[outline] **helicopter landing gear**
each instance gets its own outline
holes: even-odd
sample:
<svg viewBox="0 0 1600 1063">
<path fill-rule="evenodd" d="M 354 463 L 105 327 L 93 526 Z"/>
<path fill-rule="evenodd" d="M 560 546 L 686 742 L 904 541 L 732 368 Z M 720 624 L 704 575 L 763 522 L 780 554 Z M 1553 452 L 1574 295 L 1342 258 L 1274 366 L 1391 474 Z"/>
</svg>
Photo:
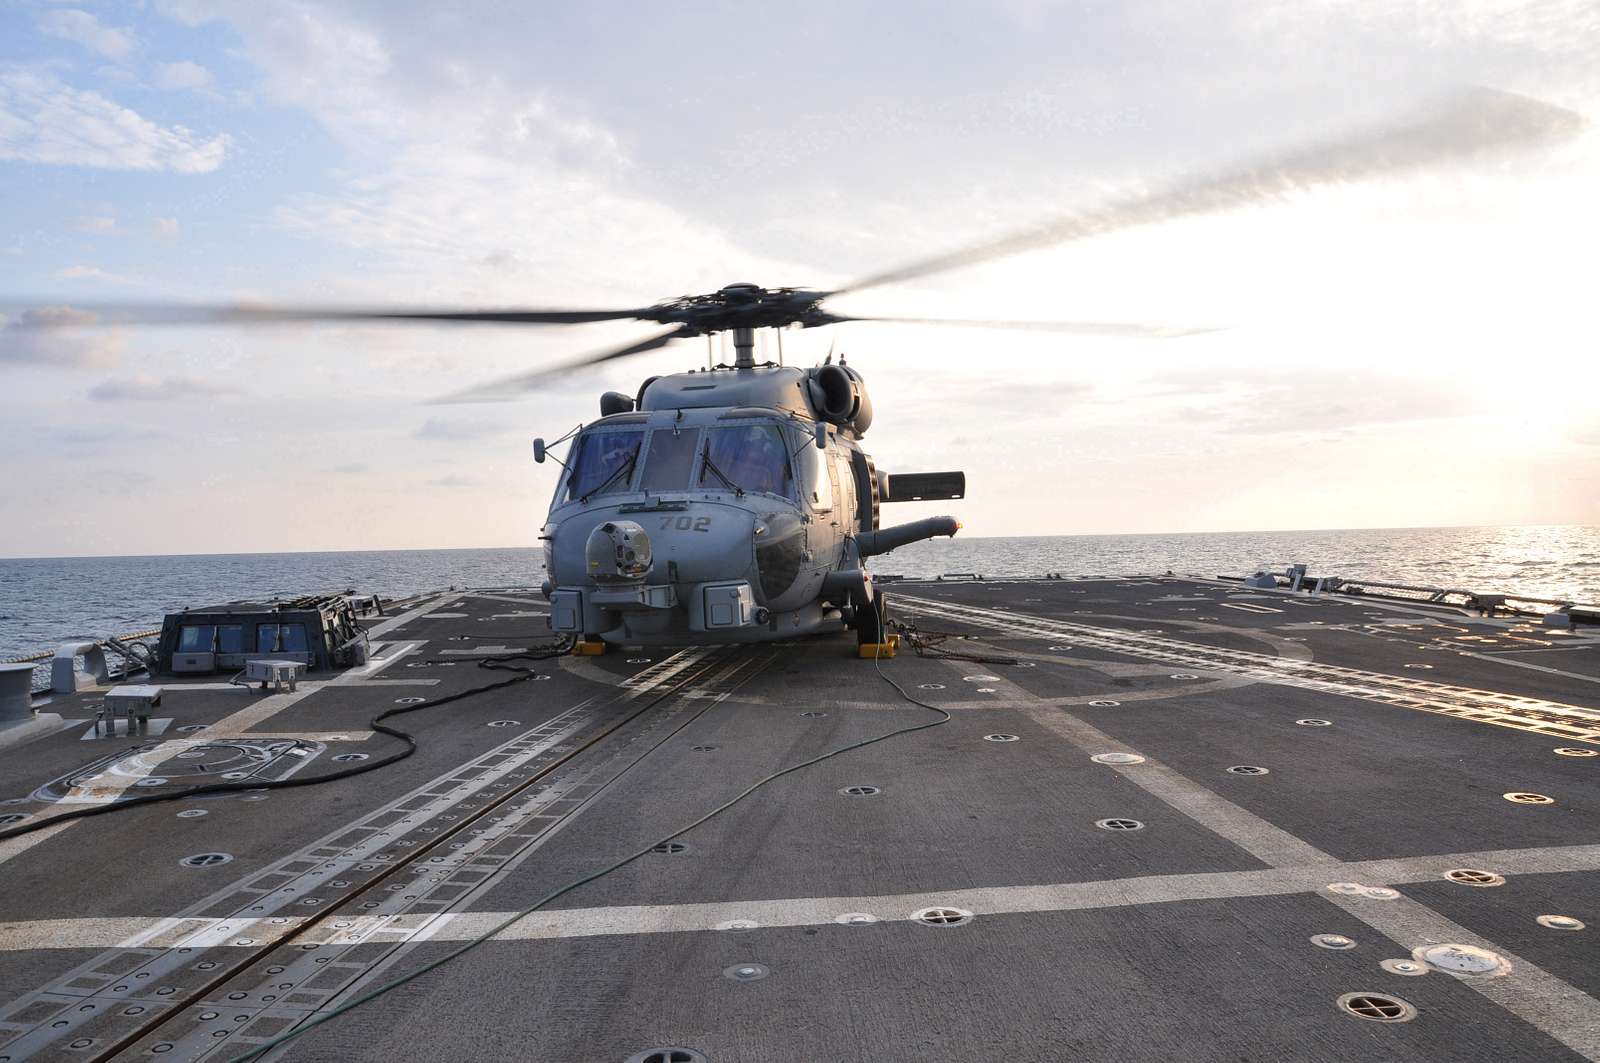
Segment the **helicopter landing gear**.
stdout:
<svg viewBox="0 0 1600 1063">
<path fill-rule="evenodd" d="M 858 641 L 858 657 L 865 659 L 893 658 L 899 642 L 899 635 L 888 633 L 888 612 L 886 595 L 874 586 L 870 593 L 870 599 L 856 607 L 853 622 Z"/>
</svg>

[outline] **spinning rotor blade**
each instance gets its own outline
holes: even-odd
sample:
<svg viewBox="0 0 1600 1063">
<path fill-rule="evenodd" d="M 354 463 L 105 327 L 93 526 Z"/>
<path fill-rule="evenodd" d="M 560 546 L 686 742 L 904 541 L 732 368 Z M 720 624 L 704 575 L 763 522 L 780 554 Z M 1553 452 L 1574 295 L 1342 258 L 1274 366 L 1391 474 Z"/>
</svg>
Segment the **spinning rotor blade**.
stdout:
<svg viewBox="0 0 1600 1063">
<path fill-rule="evenodd" d="M 999 238 L 875 274 L 829 293 L 835 295 L 920 278 L 1029 251 L 1153 223 L 1216 212 L 1276 198 L 1301 189 L 1397 173 L 1494 149 L 1552 142 L 1575 134 L 1584 125 L 1581 115 L 1525 96 L 1477 87 L 1457 95 L 1418 118 L 1398 122 L 1233 170 L 1187 179 L 1166 190 L 1116 201 Z"/>
<path fill-rule="evenodd" d="M 967 327 L 1042 331 L 1124 338 L 1168 339 L 1219 331 L 1216 327 L 1196 328 L 1119 323 L 1022 321 L 897 317 L 862 317 L 842 315 L 832 315 L 837 322 L 877 322 L 922 325 L 947 325 Z"/>
<path fill-rule="evenodd" d="M 432 400 L 429 404 L 508 401 L 534 389 L 547 380 L 580 369 L 665 347 L 676 340 L 694 335 L 692 331 L 681 328 L 676 328 L 622 348 L 596 353 L 577 360 L 523 374 L 507 377 Z"/>
<path fill-rule="evenodd" d="M 53 314 L 37 309 L 48 303 L 68 302 L 64 300 L 43 300 L 28 304 L 32 312 L 25 310 L 14 320 L 19 327 L 34 328 L 93 325 L 130 325 L 245 324 L 314 322 L 418 322 L 540 324 L 575 324 L 647 317 L 651 308 L 608 310 L 546 310 L 514 309 L 456 310 L 266 306 L 242 304 L 84 303 L 71 300 L 69 311 Z"/>
</svg>

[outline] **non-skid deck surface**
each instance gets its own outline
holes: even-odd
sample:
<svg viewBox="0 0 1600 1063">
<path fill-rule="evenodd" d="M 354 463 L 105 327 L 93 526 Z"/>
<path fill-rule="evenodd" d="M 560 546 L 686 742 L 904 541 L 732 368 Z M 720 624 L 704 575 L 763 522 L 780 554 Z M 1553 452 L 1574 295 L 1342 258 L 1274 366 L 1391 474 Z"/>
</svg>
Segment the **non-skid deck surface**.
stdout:
<svg viewBox="0 0 1600 1063">
<path fill-rule="evenodd" d="M 853 751 L 782 777 L 660 851 L 569 892 L 458 958 L 287 1043 L 280 1059 L 510 1059 L 665 1060 L 1529 1059 L 1600 1058 L 1600 755 L 1600 660 L 1596 640 L 1530 625 L 1376 602 L 1260 592 L 1208 580 L 1120 579 L 888 584 L 897 618 L 946 637 L 938 648 L 1013 664 L 902 655 L 874 666 L 846 638 L 744 648 L 633 651 L 539 663 L 540 678 L 405 717 L 421 752 L 382 771 L 325 785 L 154 805 L 54 827 L 0 846 L 0 1059 L 227 1059 L 440 957 L 559 889 L 665 837 L 779 769 L 844 745 L 938 717 L 903 699 L 885 677 L 951 714 L 950 722 Z M 81 740 L 98 695 L 77 695 L 46 707 L 79 723 L 0 756 L 1 813 L 32 816 L 242 771 L 264 778 L 330 772 L 395 748 L 365 721 L 403 697 L 431 698 L 503 678 L 472 658 L 544 641 L 543 603 L 531 592 L 443 594 L 379 628 L 373 664 L 275 696 L 209 684 L 167 684 L 158 738 Z M 1413 952 L 1444 942 L 1491 950 L 1507 969 L 1472 978 L 1430 969 Z M 1371 1022 L 1338 1007 L 1346 993 L 1385 997 L 1416 1012 L 1407 1022 Z M 1487 872 L 1487 887 L 1446 878 L 1458 869 Z M 1586 929 L 1547 927 L 1538 916 L 1569 916 Z M 1353 948 L 1318 948 L 1321 934 L 1348 937 Z"/>
</svg>

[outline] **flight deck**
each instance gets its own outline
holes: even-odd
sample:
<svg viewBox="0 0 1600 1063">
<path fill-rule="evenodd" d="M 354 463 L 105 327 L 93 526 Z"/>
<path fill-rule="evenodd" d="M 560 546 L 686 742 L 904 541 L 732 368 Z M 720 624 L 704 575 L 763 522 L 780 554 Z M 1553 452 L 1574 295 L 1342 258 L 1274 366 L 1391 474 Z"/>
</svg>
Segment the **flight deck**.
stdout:
<svg viewBox="0 0 1600 1063">
<path fill-rule="evenodd" d="M 366 620 L 366 661 L 279 684 L 201 675 L 136 679 L 161 691 L 138 724 L 107 723 L 105 683 L 37 703 L 60 727 L 0 751 L 0 832 L 85 809 L 212 784 L 219 791 L 72 819 L 0 843 L 0 1063 L 28 1060 L 515 1059 L 675 1063 L 760 1060 L 1600 1060 L 1600 639 L 1591 630 L 1422 603 L 1250 588 L 1233 579 L 1126 577 L 880 582 L 903 637 L 893 659 L 863 659 L 850 635 L 741 646 L 617 648 L 603 655 L 511 656 L 552 645 L 544 597 L 520 588 L 425 594 Z M 377 713 L 420 705 L 385 722 L 414 736 L 414 754 L 361 775 L 289 786 L 391 757 L 404 743 L 368 725 Z"/>
</svg>

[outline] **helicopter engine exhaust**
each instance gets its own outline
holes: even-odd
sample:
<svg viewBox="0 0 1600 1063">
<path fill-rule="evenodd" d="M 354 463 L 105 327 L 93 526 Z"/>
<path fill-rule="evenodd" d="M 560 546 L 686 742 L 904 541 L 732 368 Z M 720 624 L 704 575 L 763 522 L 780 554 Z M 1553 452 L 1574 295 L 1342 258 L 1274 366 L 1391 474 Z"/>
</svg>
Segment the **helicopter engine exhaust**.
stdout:
<svg viewBox="0 0 1600 1063">
<path fill-rule="evenodd" d="M 905 524 L 858 533 L 856 540 L 859 556 L 865 557 L 883 554 L 910 543 L 939 536 L 954 536 L 961 527 L 960 521 L 948 516 L 926 518 Z"/>
<path fill-rule="evenodd" d="M 813 407 L 821 418 L 837 426 L 848 429 L 858 438 L 864 435 L 873 420 L 872 404 L 861 375 L 848 366 L 829 364 L 810 370 L 810 388 Z"/>
</svg>

